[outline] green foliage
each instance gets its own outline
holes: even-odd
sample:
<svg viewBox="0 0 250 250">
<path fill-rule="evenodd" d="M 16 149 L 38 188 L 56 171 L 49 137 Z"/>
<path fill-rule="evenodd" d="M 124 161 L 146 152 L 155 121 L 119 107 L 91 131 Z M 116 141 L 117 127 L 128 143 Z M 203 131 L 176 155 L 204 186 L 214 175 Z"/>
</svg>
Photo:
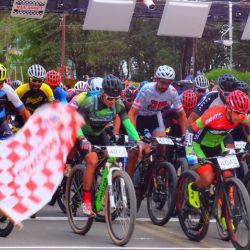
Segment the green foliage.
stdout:
<svg viewBox="0 0 250 250">
<path fill-rule="evenodd" d="M 206 76 L 209 80 L 213 80 L 217 81 L 220 75 L 225 74 L 231 74 L 237 78 L 238 79 L 247 82 L 249 85 L 250 81 L 250 72 L 242 72 L 238 71 L 235 69 L 229 70 L 231 69 L 225 68 L 217 68 L 205 74 Z"/>
</svg>

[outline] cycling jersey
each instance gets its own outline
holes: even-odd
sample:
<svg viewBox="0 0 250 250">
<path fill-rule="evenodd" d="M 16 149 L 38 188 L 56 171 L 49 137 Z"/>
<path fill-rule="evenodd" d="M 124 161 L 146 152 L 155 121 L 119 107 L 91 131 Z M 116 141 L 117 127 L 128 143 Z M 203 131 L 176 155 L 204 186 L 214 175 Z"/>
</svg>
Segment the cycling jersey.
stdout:
<svg viewBox="0 0 250 250">
<path fill-rule="evenodd" d="M 3 86 L 0 90 L 0 123 L 4 122 L 6 119 L 6 108 L 9 102 L 18 110 L 21 110 L 24 106 L 24 105 L 18 96 L 15 92 L 8 84 L 4 83 L 3 82 Z"/>
<path fill-rule="evenodd" d="M 40 106 L 45 103 L 47 102 L 51 102 L 54 100 L 54 96 L 52 90 L 47 84 L 43 83 L 38 91 L 34 91 L 30 89 L 30 85 L 27 83 L 20 86 L 15 90 L 17 94 L 24 104 L 27 109 L 32 113 Z"/>
<path fill-rule="evenodd" d="M 100 135 L 104 130 L 107 124 L 114 120 L 115 115 L 118 114 L 122 122 L 125 127 L 128 134 L 133 140 L 140 140 L 137 132 L 133 126 L 128 118 L 124 105 L 120 99 L 116 102 L 114 107 L 107 107 L 101 100 L 100 96 L 89 96 L 84 100 L 82 104 L 78 110 L 84 118 L 86 123 L 82 128 L 83 134 L 86 134 L 96 136 Z M 80 135 L 78 131 L 78 136 Z"/>
<path fill-rule="evenodd" d="M 195 107 L 193 111 L 196 115 L 201 116 L 209 107 L 218 106 L 224 106 L 224 102 L 222 100 L 218 91 L 213 91 L 211 92 L 210 92 L 206 95 L 202 97 L 202 98 L 199 102 L 197 106 Z"/>
<path fill-rule="evenodd" d="M 180 99 L 176 90 L 173 86 L 170 85 L 167 91 L 160 93 L 156 90 L 156 84 L 155 82 L 144 85 L 142 88 L 139 92 L 134 102 L 132 107 L 139 110 L 139 115 L 144 116 L 150 116 L 155 115 L 164 108 L 173 105 L 173 109 L 174 107 L 178 113 L 179 112 L 183 110 L 182 104 Z"/>
<path fill-rule="evenodd" d="M 57 100 L 60 102 L 64 103 L 68 103 L 67 98 L 66 99 L 67 94 L 65 90 L 64 90 L 58 86 L 53 90 L 53 93 L 56 101 Z"/>
<path fill-rule="evenodd" d="M 194 149 L 199 159 L 205 156 L 202 150 L 199 146 L 203 146 L 207 148 L 215 148 L 219 146 L 223 147 L 223 141 L 227 134 L 232 130 L 239 124 L 250 125 L 250 120 L 246 115 L 237 123 L 231 124 L 226 117 L 226 106 L 214 106 L 208 110 L 189 127 L 188 129 L 192 134 L 194 131 L 193 142 Z"/>
</svg>

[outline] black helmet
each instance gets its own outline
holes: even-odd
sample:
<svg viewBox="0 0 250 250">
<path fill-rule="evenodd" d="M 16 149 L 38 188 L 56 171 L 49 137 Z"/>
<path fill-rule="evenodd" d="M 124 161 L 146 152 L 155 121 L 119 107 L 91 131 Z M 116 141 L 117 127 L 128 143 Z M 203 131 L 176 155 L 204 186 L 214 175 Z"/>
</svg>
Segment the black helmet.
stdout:
<svg viewBox="0 0 250 250">
<path fill-rule="evenodd" d="M 221 75 L 218 79 L 218 83 L 220 87 L 223 91 L 230 92 L 234 91 L 236 89 L 237 83 L 236 85 L 237 80 L 233 75 L 229 74 L 225 74 Z"/>
<path fill-rule="evenodd" d="M 110 74 L 106 76 L 105 76 L 103 80 L 102 85 L 104 93 L 108 95 L 109 96 L 113 97 L 117 97 L 121 95 L 121 91 L 123 90 L 123 85 L 120 79 L 111 74 Z"/>
<path fill-rule="evenodd" d="M 250 90 L 250 88 L 248 84 L 249 83 L 247 83 L 243 81 L 239 80 L 240 81 L 237 81 L 236 85 L 236 89 L 239 90 L 240 90 L 246 94 L 248 95 Z"/>
</svg>

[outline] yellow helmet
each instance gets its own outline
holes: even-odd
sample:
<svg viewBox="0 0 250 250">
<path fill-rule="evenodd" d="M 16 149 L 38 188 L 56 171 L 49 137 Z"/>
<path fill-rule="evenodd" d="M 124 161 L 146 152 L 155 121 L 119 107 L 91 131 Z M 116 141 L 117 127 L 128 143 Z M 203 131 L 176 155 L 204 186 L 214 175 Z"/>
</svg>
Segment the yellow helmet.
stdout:
<svg viewBox="0 0 250 250">
<path fill-rule="evenodd" d="M 0 81 L 2 81 L 6 80 L 7 70 L 5 66 L 1 64 L 0 65 Z"/>
</svg>

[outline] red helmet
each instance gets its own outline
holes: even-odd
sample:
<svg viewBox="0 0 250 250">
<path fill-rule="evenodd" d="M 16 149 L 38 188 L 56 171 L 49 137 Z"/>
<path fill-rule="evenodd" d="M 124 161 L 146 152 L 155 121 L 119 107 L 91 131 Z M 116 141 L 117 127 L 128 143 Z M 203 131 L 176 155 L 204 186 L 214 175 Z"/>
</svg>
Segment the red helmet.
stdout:
<svg viewBox="0 0 250 250">
<path fill-rule="evenodd" d="M 228 107 L 231 109 L 240 113 L 246 114 L 249 110 L 250 104 L 248 96 L 243 92 L 239 90 L 234 90 L 236 91 L 231 92 L 228 96 L 226 100 L 227 106 Z"/>
<path fill-rule="evenodd" d="M 182 104 L 185 109 L 190 110 L 191 110 L 196 106 L 197 102 L 197 97 L 196 93 L 192 90 L 188 89 L 190 90 L 185 90 L 182 95 Z"/>
<path fill-rule="evenodd" d="M 53 70 L 49 70 L 51 71 L 48 71 L 46 75 L 46 79 L 45 81 L 48 85 L 52 87 L 56 87 L 59 86 L 59 85 L 61 81 L 61 74 L 58 72 Z"/>
</svg>

